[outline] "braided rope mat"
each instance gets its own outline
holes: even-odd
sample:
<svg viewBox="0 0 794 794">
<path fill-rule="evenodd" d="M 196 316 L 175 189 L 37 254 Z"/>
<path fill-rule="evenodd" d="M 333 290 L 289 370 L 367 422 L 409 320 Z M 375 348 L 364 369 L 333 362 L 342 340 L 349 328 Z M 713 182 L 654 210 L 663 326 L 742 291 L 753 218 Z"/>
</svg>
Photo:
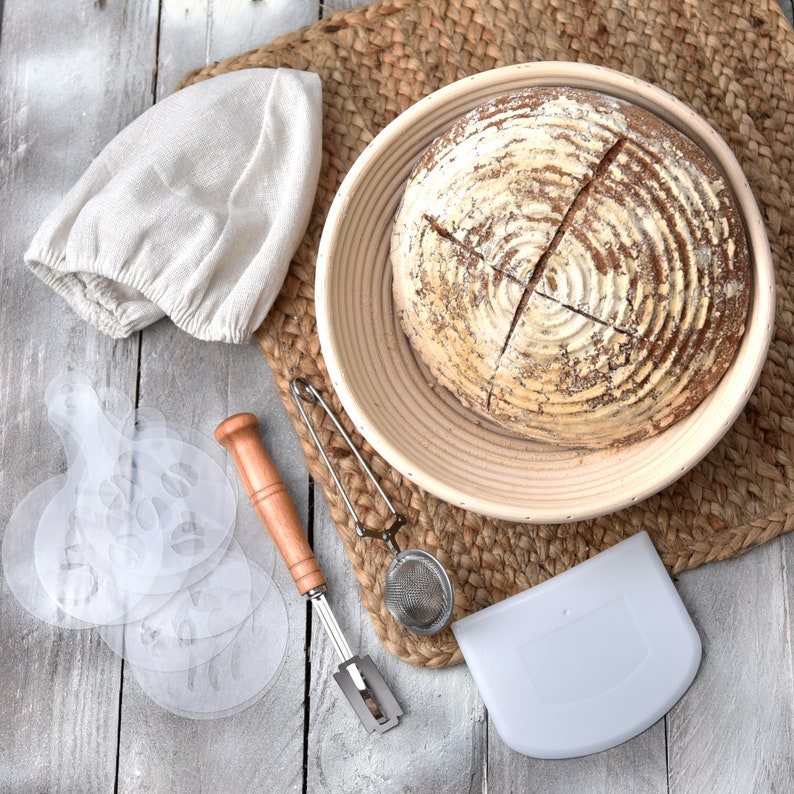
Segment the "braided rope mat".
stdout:
<svg viewBox="0 0 794 794">
<path fill-rule="evenodd" d="M 311 27 L 279 39 L 265 47 L 187 74 L 182 86 L 239 68 L 284 66 L 318 72 L 324 83 L 324 162 L 311 223 L 278 300 L 257 335 L 301 439 L 310 471 L 323 489 L 379 637 L 390 652 L 411 663 L 439 668 L 462 659 L 450 630 L 426 639 L 406 632 L 384 609 L 381 590 L 391 555 L 379 541 L 356 537 L 343 505 L 297 414 L 287 387 L 292 376 L 302 375 L 323 391 L 339 415 L 343 413 L 324 368 L 315 325 L 313 289 L 316 254 L 324 220 L 336 190 L 352 163 L 378 131 L 422 96 L 466 75 L 518 62 L 554 59 L 587 62 L 627 72 L 661 87 L 689 104 L 721 133 L 740 161 L 763 212 L 777 272 L 778 301 L 775 334 L 761 380 L 747 407 L 725 438 L 699 466 L 661 493 L 636 506 L 597 520 L 559 525 L 523 525 L 488 519 L 438 501 L 390 469 L 359 436 L 353 435 L 392 499 L 410 522 L 397 538 L 402 547 L 417 546 L 436 554 L 456 580 L 456 619 L 543 581 L 642 529 L 647 530 L 670 573 L 737 555 L 794 528 L 794 368 L 792 247 L 794 238 L 792 163 L 794 159 L 794 34 L 773 0 L 436 0 L 384 0 L 369 7 L 338 13 Z M 383 527 L 387 515 L 328 421 L 316 412 L 313 418 L 366 525 Z"/>
</svg>

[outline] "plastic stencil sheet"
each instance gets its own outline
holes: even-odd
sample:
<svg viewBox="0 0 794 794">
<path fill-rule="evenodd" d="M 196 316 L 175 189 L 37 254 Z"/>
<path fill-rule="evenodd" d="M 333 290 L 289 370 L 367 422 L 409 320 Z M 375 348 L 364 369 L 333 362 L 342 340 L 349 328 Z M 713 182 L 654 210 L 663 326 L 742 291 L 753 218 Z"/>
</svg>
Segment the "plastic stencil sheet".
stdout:
<svg viewBox="0 0 794 794">
<path fill-rule="evenodd" d="M 97 627 L 106 645 L 126 660 L 142 689 L 163 708 L 188 718 L 207 719 L 232 714 L 254 703 L 269 687 L 284 659 L 288 637 L 287 614 L 283 600 L 266 569 L 249 559 L 235 537 L 237 492 L 226 472 L 225 454 L 216 443 L 191 428 L 169 422 L 156 409 L 135 409 L 125 395 L 112 390 L 96 391 L 81 373 L 65 372 L 52 381 L 44 395 L 49 421 L 63 444 L 67 471 L 38 485 L 16 506 L 3 535 L 2 560 L 6 580 L 19 603 L 36 618 L 66 630 Z"/>
</svg>

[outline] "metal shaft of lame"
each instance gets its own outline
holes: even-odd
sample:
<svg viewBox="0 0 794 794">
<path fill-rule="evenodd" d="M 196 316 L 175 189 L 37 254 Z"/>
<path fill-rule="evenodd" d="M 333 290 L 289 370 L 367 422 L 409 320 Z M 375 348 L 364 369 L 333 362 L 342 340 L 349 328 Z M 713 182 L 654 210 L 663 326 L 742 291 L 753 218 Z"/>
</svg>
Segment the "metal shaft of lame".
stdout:
<svg viewBox="0 0 794 794">
<path fill-rule="evenodd" d="M 327 634 L 331 640 L 338 655 L 343 662 L 347 661 L 353 656 L 352 651 L 346 640 L 326 598 L 324 592 L 315 594 L 310 594 L 310 600 L 322 623 Z"/>
</svg>

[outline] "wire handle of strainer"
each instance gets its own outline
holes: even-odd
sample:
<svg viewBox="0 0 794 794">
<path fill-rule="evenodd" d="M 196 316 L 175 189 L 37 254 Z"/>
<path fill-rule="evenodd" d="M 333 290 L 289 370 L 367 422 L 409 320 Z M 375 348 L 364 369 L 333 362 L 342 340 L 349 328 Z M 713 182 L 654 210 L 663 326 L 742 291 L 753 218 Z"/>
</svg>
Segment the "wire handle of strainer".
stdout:
<svg viewBox="0 0 794 794">
<path fill-rule="evenodd" d="M 396 558 L 400 551 L 393 536 L 406 522 L 405 518 L 398 512 L 380 484 L 374 474 L 338 418 L 315 388 L 304 379 L 296 377 L 290 381 L 290 390 L 297 407 L 318 451 L 326 466 L 337 488 L 354 523 L 356 533 L 361 537 L 377 537 L 385 543 Z M 303 403 L 317 403 L 331 420 L 350 450 L 386 505 L 392 517 L 392 524 L 386 530 L 377 530 L 366 527 L 361 520 L 316 432 Z"/>
<path fill-rule="evenodd" d="M 427 636 L 438 633 L 448 625 L 454 608 L 454 589 L 449 575 L 438 560 L 428 552 L 418 549 L 399 550 L 393 536 L 406 522 L 402 515 L 398 513 L 339 420 L 320 395 L 309 383 L 299 377 L 290 382 L 290 390 L 305 424 L 353 520 L 358 536 L 381 538 L 395 557 L 386 574 L 383 596 L 387 609 L 404 627 L 418 634 Z M 317 434 L 303 404 L 316 401 L 326 413 L 387 506 L 392 516 L 391 526 L 382 531 L 367 528 L 361 520 L 342 484 Z"/>
</svg>

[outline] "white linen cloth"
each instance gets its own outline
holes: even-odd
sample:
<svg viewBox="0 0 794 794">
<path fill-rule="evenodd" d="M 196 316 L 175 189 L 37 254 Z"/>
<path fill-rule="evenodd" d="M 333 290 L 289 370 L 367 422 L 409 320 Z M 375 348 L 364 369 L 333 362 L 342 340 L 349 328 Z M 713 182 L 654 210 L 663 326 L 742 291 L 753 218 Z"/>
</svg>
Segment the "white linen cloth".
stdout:
<svg viewBox="0 0 794 794">
<path fill-rule="evenodd" d="M 114 338 L 126 337 L 166 315 L 179 327 L 199 339 L 241 343 L 249 340 L 268 312 L 284 280 L 291 259 L 305 231 L 316 191 L 321 157 L 321 82 L 316 74 L 287 69 L 247 69 L 215 77 L 180 90 L 147 110 L 111 141 L 41 225 L 24 257 L 28 268 L 64 298 L 80 316 Z"/>
</svg>

